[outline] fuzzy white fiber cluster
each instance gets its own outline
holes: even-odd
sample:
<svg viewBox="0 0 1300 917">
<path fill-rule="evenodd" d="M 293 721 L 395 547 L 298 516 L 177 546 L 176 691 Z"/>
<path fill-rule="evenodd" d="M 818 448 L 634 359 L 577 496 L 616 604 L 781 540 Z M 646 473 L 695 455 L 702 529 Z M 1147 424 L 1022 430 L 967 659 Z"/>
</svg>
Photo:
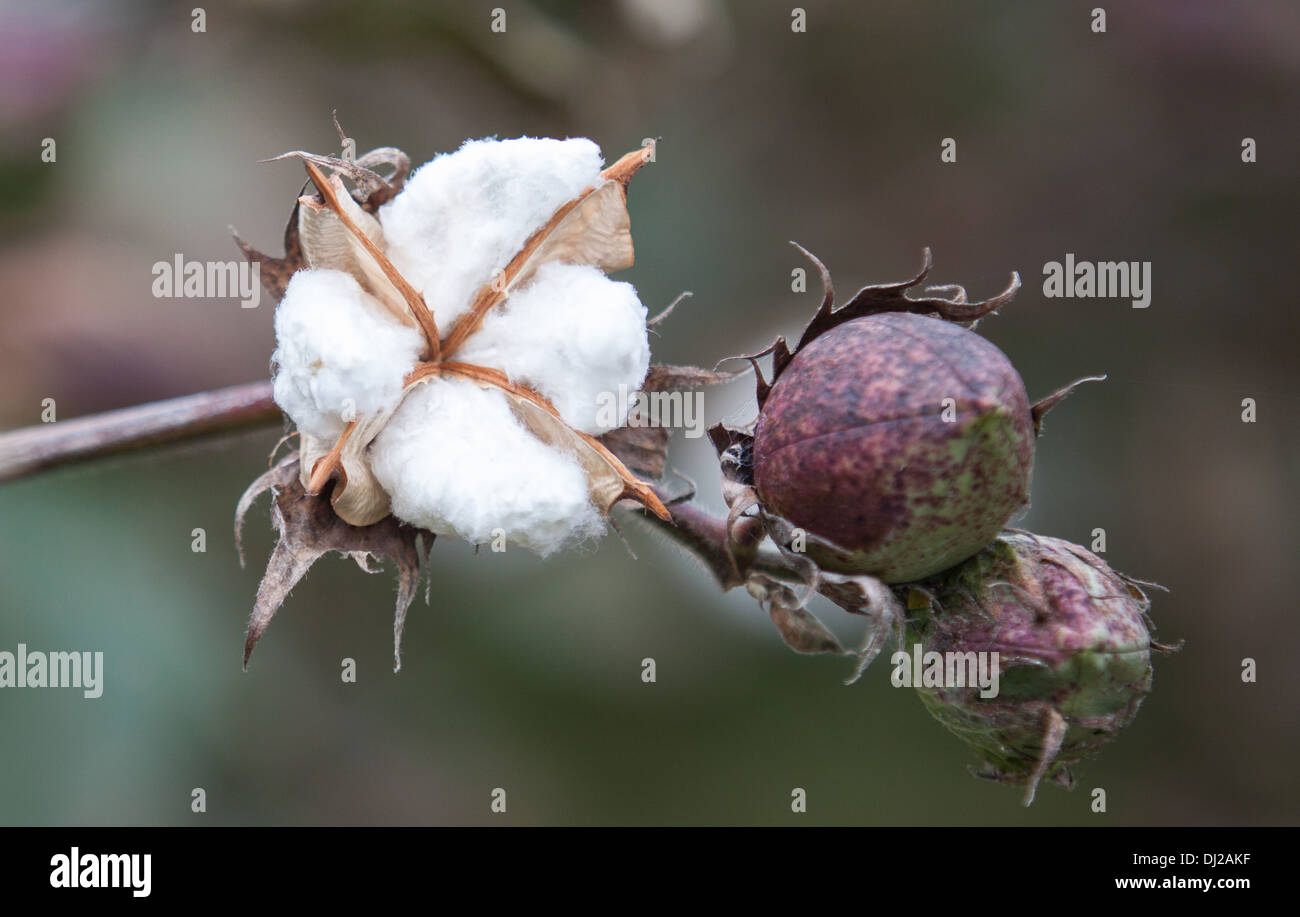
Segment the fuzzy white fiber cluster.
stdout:
<svg viewBox="0 0 1300 917">
<path fill-rule="evenodd" d="M 523 139 L 466 141 L 456 153 L 440 155 L 414 172 L 401 193 L 379 211 L 390 259 L 414 287 L 422 292 L 440 328 L 447 329 L 468 307 L 476 291 L 507 265 L 533 232 L 544 225 L 558 207 L 578 196 L 587 187 L 600 181 L 602 158 L 599 148 L 588 139 Z"/>
<path fill-rule="evenodd" d="M 349 421 L 394 409 L 401 396 L 404 376 L 412 369 L 424 344 L 421 333 L 392 317 L 377 300 L 365 293 L 350 274 L 337 270 L 313 269 L 294 273 L 275 314 L 276 349 L 271 360 L 275 369 L 273 398 L 303 433 L 320 438 L 338 438 Z"/>
<path fill-rule="evenodd" d="M 599 434 L 624 425 L 629 407 L 646 376 L 650 357 L 646 328 L 647 313 L 631 284 L 612 281 L 596 268 L 553 262 L 542 266 L 528 287 L 511 295 L 504 306 L 488 314 L 479 331 L 470 337 L 456 359 L 502 369 L 512 381 L 522 383 L 548 398 L 568 425 L 587 433 Z"/>
<path fill-rule="evenodd" d="M 517 419 L 504 392 L 452 376 L 434 376 L 402 392 L 402 382 L 423 349 L 421 332 L 397 323 L 348 273 L 310 268 L 294 275 L 276 314 L 275 399 L 304 433 L 328 439 L 342 434 L 350 408 L 358 415 L 393 412 L 367 450 L 371 469 L 391 500 L 393 514 L 406 522 L 479 544 L 504 536 L 510 542 L 545 555 L 603 532 L 603 516 L 590 499 L 587 476 L 576 456 L 538 438 Z M 378 212 L 386 255 L 426 300 L 444 336 L 468 308 L 475 293 L 499 272 L 558 208 L 601 180 L 601 153 L 589 139 L 474 140 L 418 169 L 401 192 Z M 650 363 L 645 310 L 631 285 L 611 280 L 595 267 L 553 262 L 544 264 L 490 313 L 451 360 L 497 369 L 550 400 L 568 426 L 594 435 L 622 425 Z"/>
<path fill-rule="evenodd" d="M 391 496 L 396 516 L 439 534 L 452 534 L 479 545 L 499 536 L 544 556 L 569 543 L 602 533 L 603 520 L 589 498 L 587 477 L 575 457 L 543 443 L 516 419 L 503 393 L 462 379 L 440 378 L 415 386 L 371 447 L 372 471 Z"/>
</svg>

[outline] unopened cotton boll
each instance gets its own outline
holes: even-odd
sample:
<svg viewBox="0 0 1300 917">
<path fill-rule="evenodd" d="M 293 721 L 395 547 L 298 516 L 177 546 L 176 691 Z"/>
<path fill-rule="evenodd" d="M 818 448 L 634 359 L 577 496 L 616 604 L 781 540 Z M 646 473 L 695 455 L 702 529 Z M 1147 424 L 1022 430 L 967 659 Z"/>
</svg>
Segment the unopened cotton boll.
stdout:
<svg viewBox="0 0 1300 917">
<path fill-rule="evenodd" d="M 454 535 L 476 544 L 487 543 L 503 532 L 507 541 L 546 556 L 566 546 L 603 533 L 604 522 L 589 496 L 587 477 L 575 457 L 540 441 L 515 417 L 502 390 L 482 388 L 468 379 L 435 378 L 412 388 L 369 449 L 373 474 L 391 497 L 394 515 L 407 522 L 443 535 Z"/>
<path fill-rule="evenodd" d="M 559 207 L 599 181 L 602 159 L 599 148 L 588 139 L 524 139 L 467 141 L 456 153 L 440 155 L 414 172 L 402 191 L 379 212 L 390 259 L 416 289 L 421 290 L 440 328 L 447 329 L 468 308 L 475 292 L 508 264 L 534 232 L 543 226 Z"/>
<path fill-rule="evenodd" d="M 548 398 L 566 423 L 583 432 L 598 434 L 625 425 L 628 411 L 645 378 L 650 359 L 645 310 L 631 284 L 612 281 L 596 268 L 554 262 L 543 265 L 529 284 L 487 315 L 479 331 L 470 337 L 457 359 L 503 370 L 512 381 L 522 383 Z"/>
<path fill-rule="evenodd" d="M 275 368 L 273 398 L 304 434 L 329 439 L 340 435 L 349 421 L 395 408 L 401 396 L 404 378 L 417 361 L 425 343 L 420 331 L 397 322 L 376 299 L 365 293 L 351 275 L 337 270 L 312 269 L 295 272 L 275 313 L 277 347 L 271 360 Z"/>
</svg>

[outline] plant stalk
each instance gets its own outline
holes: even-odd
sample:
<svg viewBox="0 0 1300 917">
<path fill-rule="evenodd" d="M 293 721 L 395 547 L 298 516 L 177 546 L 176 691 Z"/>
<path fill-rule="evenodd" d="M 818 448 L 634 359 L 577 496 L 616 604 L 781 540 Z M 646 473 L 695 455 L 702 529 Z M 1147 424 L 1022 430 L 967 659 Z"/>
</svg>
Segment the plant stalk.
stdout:
<svg viewBox="0 0 1300 917">
<path fill-rule="evenodd" d="M 71 419 L 52 422 L 0 433 L 0 482 L 13 480 L 60 466 L 237 429 L 280 422 L 282 414 L 272 399 L 270 380 L 266 380 Z"/>
</svg>

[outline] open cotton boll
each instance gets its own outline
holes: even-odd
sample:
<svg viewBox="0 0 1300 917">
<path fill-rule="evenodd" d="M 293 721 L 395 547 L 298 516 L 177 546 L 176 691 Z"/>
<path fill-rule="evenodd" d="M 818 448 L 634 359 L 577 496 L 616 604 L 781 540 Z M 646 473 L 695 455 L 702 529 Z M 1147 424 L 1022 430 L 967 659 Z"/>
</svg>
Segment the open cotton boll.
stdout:
<svg viewBox="0 0 1300 917">
<path fill-rule="evenodd" d="M 467 141 L 457 152 L 439 156 L 414 172 L 402 191 L 379 212 L 390 259 L 413 286 L 422 292 L 440 328 L 447 329 L 468 307 L 475 292 L 511 261 L 534 231 L 543 226 L 560 206 L 578 196 L 588 186 L 599 182 L 602 160 L 599 148 L 588 139 L 524 139 Z"/>
<path fill-rule="evenodd" d="M 646 325 L 646 311 L 631 284 L 613 281 L 594 267 L 551 262 L 542 266 L 527 287 L 511 294 L 504 304 L 488 314 L 479 330 L 469 338 L 457 358 L 473 364 L 494 367 L 550 399 L 566 423 L 583 432 L 598 434 L 625 425 L 628 410 L 646 376 L 650 355 Z"/>
<path fill-rule="evenodd" d="M 326 269 L 306 269 L 293 274 L 275 314 L 277 347 L 271 360 L 275 369 L 273 398 L 304 434 L 322 438 L 337 438 L 350 420 L 394 408 L 401 396 L 404 377 L 413 368 L 425 344 L 420 331 L 397 322 L 376 299 L 365 293 L 349 273 Z"/>
<path fill-rule="evenodd" d="M 371 469 L 390 497 L 396 517 L 439 534 L 452 534 L 479 545 L 504 532 L 507 541 L 546 556 L 563 547 L 604 532 L 603 520 L 589 497 L 587 477 L 575 457 L 541 442 L 516 419 L 503 392 L 462 379 L 437 377 L 413 388 L 370 447 Z"/>
</svg>

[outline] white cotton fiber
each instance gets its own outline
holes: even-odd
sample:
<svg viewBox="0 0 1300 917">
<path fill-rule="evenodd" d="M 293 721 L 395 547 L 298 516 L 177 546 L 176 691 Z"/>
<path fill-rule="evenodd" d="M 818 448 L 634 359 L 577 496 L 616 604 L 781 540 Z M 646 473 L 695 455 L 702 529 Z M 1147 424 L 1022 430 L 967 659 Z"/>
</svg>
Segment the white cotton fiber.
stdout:
<svg viewBox="0 0 1300 917">
<path fill-rule="evenodd" d="M 587 433 L 599 434 L 626 424 L 626 414 L 645 378 L 650 357 L 646 326 L 646 311 L 631 284 L 612 281 L 596 268 L 554 262 L 543 265 L 529 284 L 487 315 L 479 331 L 470 337 L 456 358 L 465 362 L 502 369 L 513 381 L 522 383 L 550 399 L 568 425 Z"/>
<path fill-rule="evenodd" d="M 439 156 L 414 172 L 403 191 L 379 211 L 390 259 L 412 285 L 422 292 L 444 334 L 469 305 L 475 292 L 495 276 L 559 207 L 599 180 L 602 160 L 599 148 L 588 139 L 524 139 L 467 141 L 457 152 Z"/>
<path fill-rule="evenodd" d="M 507 541 L 545 556 L 563 547 L 603 532 L 603 520 L 589 497 L 587 478 L 576 458 L 539 440 L 515 418 L 503 393 L 463 379 L 436 378 L 412 388 L 369 450 L 374 475 L 391 497 L 395 516 L 439 534 L 453 534 L 475 544 L 488 543 L 502 531 Z"/>
<path fill-rule="evenodd" d="M 311 269 L 295 272 L 274 315 L 277 346 L 272 358 L 275 374 L 273 391 L 274 399 L 304 434 L 331 439 L 341 434 L 349 421 L 395 407 L 401 395 L 404 378 L 416 362 L 425 343 L 420 331 L 397 322 L 376 299 L 365 293 L 351 275 L 337 270 Z"/>
</svg>

